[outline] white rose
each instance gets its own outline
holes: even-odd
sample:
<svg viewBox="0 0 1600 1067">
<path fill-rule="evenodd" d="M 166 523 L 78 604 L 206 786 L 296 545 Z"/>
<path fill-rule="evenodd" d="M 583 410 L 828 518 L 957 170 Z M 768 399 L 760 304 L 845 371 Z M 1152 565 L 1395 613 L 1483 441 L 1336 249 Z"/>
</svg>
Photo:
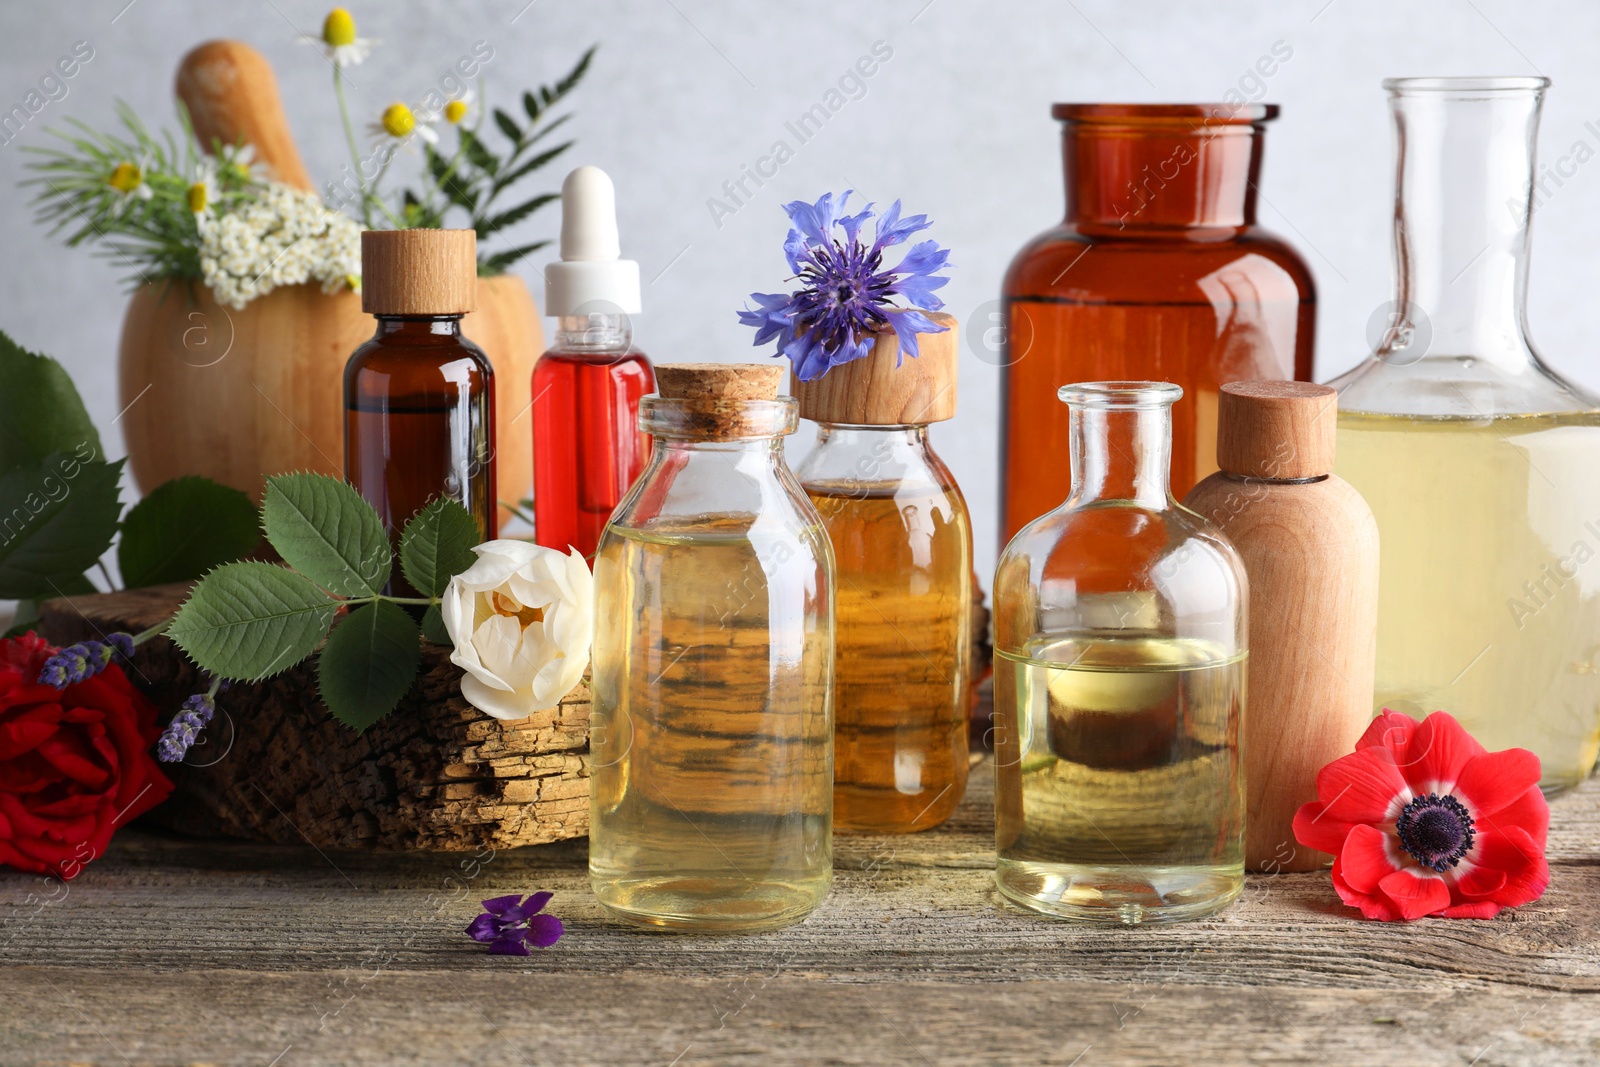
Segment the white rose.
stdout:
<svg viewBox="0 0 1600 1067">
<path fill-rule="evenodd" d="M 589 661 L 594 612 L 594 580 L 584 558 L 574 550 L 568 555 L 521 540 L 494 540 L 474 547 L 479 559 L 465 571 L 451 579 L 440 604 L 443 621 L 455 646 L 450 660 L 467 672 L 461 683 L 462 694 L 471 705 L 498 719 L 519 719 L 557 704 L 581 679 Z"/>
</svg>

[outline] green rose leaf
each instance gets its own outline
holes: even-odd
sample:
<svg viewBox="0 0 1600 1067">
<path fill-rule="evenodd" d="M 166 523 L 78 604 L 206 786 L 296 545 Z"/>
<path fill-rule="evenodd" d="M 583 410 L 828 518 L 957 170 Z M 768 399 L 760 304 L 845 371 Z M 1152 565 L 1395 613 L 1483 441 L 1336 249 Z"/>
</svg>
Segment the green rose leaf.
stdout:
<svg viewBox="0 0 1600 1067">
<path fill-rule="evenodd" d="M 433 644 L 448 647 L 453 647 L 453 641 L 444 623 L 439 604 L 433 604 L 427 608 L 421 621 L 421 630 L 424 638 Z"/>
<path fill-rule="evenodd" d="M 202 477 L 188 476 L 165 482 L 128 510 L 117 555 L 124 585 L 133 588 L 197 579 L 214 567 L 241 558 L 256 546 L 259 535 L 258 512 L 245 493 Z"/>
<path fill-rule="evenodd" d="M 165 632 L 200 666 L 215 675 L 234 680 L 255 681 L 278 673 L 308 657 L 330 628 L 339 607 L 311 579 L 274 564 L 250 561 L 223 565 L 200 580 Z"/>
<path fill-rule="evenodd" d="M 73 456 L 56 453 L 39 462 L 28 463 L 0 476 L 0 599 L 30 599 L 64 595 L 110 546 L 121 512 L 119 482 L 123 462 L 81 461 Z"/>
<path fill-rule="evenodd" d="M 84 463 L 102 457 L 101 440 L 69 376 L 56 360 L 25 350 L 0 330 L 0 473 L 43 460 L 53 453 L 62 453 Z"/>
<path fill-rule="evenodd" d="M 263 505 L 263 526 L 268 539 L 288 564 L 339 597 L 366 597 L 380 593 L 388 581 L 392 566 L 392 556 L 382 523 L 375 510 L 346 483 L 325 475 L 293 472 L 268 478 Z"/>
<path fill-rule="evenodd" d="M 418 671 L 420 659 L 418 627 L 405 610 L 389 601 L 379 601 L 355 609 L 333 632 L 318 662 L 318 681 L 322 697 L 335 719 L 360 733 L 391 712 L 410 687 Z"/>
<path fill-rule="evenodd" d="M 407 524 L 400 541 L 400 559 L 404 577 L 422 596 L 435 597 L 442 595 L 450 579 L 468 568 L 477 558 L 472 548 L 481 542 L 481 532 L 473 516 L 458 502 L 440 497 L 431 502 Z"/>
</svg>

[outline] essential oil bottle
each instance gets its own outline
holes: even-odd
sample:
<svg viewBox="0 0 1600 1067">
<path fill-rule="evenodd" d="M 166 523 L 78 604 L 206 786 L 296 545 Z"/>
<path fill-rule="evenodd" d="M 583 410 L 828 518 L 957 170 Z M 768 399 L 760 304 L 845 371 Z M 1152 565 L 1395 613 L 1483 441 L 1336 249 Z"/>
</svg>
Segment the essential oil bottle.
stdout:
<svg viewBox="0 0 1600 1067">
<path fill-rule="evenodd" d="M 801 417 L 818 422 L 818 444 L 796 470 L 831 539 L 836 565 L 835 763 L 834 798 L 836 829 L 870 832 L 910 832 L 934 827 L 949 817 L 964 796 L 968 777 L 972 571 L 971 531 L 966 504 L 950 472 L 928 443 L 928 425 L 954 417 L 956 404 L 957 323 L 953 316 L 930 314 L 946 331 L 920 335 L 920 356 L 901 359 L 899 339 L 891 329 L 882 335 L 871 354 L 833 368 L 816 380 L 792 382 Z"/>
<path fill-rule="evenodd" d="M 472 230 L 365 231 L 362 235 L 363 309 L 377 318 L 377 331 L 348 360 L 344 381 L 346 418 L 344 467 L 347 480 L 377 510 L 392 541 L 396 541 L 408 520 L 438 496 L 456 500 L 471 512 L 487 540 L 497 536 L 493 371 L 486 354 L 461 334 L 461 318 L 475 307 L 477 277 L 475 235 Z M 409 592 L 397 573 L 391 584 L 400 592 Z"/>
<path fill-rule="evenodd" d="M 632 346 L 631 317 L 641 311 L 638 263 L 621 259 L 613 182 L 600 168 L 585 165 L 567 175 L 562 193 L 561 261 L 546 268 L 545 312 L 559 320 L 555 341 L 534 366 L 532 389 L 535 536 L 538 544 L 562 550 L 572 547 L 592 557 L 608 518 L 646 465 L 650 438 L 637 428 L 640 399 L 654 388 L 654 376 L 648 359 Z"/>
<path fill-rule="evenodd" d="M 780 927 L 803 919 L 826 896 L 831 882 L 833 610 L 833 562 L 828 535 L 783 458 L 783 438 L 796 428 L 795 400 L 777 395 L 782 371 L 777 365 L 668 364 L 658 367 L 661 393 L 643 398 L 639 423 L 656 440 L 649 464 L 604 531 L 594 565 L 597 599 L 592 675 L 590 881 L 607 912 L 640 925 L 707 931 L 750 931 Z"/>
</svg>

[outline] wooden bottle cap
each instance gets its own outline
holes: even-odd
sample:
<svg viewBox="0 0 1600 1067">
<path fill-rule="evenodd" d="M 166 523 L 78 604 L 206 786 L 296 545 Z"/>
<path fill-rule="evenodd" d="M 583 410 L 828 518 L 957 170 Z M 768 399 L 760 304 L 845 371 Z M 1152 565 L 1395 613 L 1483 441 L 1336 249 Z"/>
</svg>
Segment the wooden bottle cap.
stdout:
<svg viewBox="0 0 1600 1067">
<path fill-rule="evenodd" d="M 798 400 L 800 417 L 815 421 L 859 425 L 914 425 L 948 420 L 955 416 L 956 404 L 958 322 L 952 315 L 934 312 L 926 316 L 948 329 L 940 333 L 922 333 L 917 336 L 919 355 L 898 361 L 899 341 L 892 328 L 880 333 L 872 354 L 832 368 L 818 378 L 807 383 L 791 377 L 791 390 Z"/>
<path fill-rule="evenodd" d="M 679 363 L 658 364 L 654 369 L 659 395 L 664 398 L 690 400 L 740 401 L 745 400 L 776 400 L 784 372 L 781 364 Z"/>
<path fill-rule="evenodd" d="M 477 270 L 475 232 L 461 229 L 414 229 L 406 230 L 367 230 L 362 232 L 362 307 L 366 313 L 378 315 L 463 315 L 476 309 Z"/>
<path fill-rule="evenodd" d="M 1294 381 L 1260 380 L 1225 384 L 1221 388 L 1218 413 L 1217 459 L 1221 470 L 1244 477 L 1283 481 L 1321 477 L 1332 473 L 1335 455 L 1337 391 L 1327 386 Z"/>
</svg>

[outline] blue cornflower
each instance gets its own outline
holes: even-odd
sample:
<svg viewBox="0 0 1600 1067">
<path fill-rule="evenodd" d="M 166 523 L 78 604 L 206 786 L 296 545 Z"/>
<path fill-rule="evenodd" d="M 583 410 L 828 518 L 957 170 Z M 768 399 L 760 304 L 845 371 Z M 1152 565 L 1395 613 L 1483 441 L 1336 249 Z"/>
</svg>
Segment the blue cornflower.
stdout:
<svg viewBox="0 0 1600 1067">
<path fill-rule="evenodd" d="M 795 200 L 784 207 L 793 225 L 783 246 L 789 265 L 803 285 L 790 294 L 750 294 L 757 307 L 739 310 L 740 323 L 757 328 L 756 347 L 776 338 L 779 352 L 790 359 L 799 380 L 812 381 L 834 366 L 869 355 L 881 330 L 890 326 L 898 336 L 900 356 L 918 356 L 917 334 L 946 331 L 921 312 L 941 310 L 944 302 L 934 293 L 950 280 L 936 273 L 948 265 L 949 250 L 928 239 L 913 245 L 893 268 L 883 266 L 884 250 L 931 226 L 925 214 L 902 217 L 900 200 L 879 217 L 870 203 L 855 215 L 841 215 L 852 190 L 846 190 L 835 203 L 833 193 L 824 194 L 814 205 Z M 863 224 L 876 218 L 873 242 L 869 245 L 860 237 Z M 896 297 L 911 306 L 896 306 Z"/>
<path fill-rule="evenodd" d="M 517 894 L 481 901 L 486 913 L 479 915 L 465 930 L 476 941 L 489 944 L 488 954 L 530 955 L 529 944 L 543 948 L 554 945 L 564 932 L 563 924 L 555 916 L 541 913 L 553 894 L 549 892 L 538 892 L 524 899 Z"/>
<path fill-rule="evenodd" d="M 45 661 L 38 679 L 38 683 L 61 689 L 93 677 L 108 667 L 118 653 L 126 660 L 131 660 L 134 650 L 134 639 L 131 634 L 118 632 L 107 635 L 105 639 L 81 642 L 62 649 Z"/>
<path fill-rule="evenodd" d="M 188 698 L 166 728 L 157 743 L 157 755 L 162 762 L 180 762 L 198 738 L 201 731 L 211 720 L 215 712 L 214 689 L 205 693 L 195 693 Z"/>
</svg>

